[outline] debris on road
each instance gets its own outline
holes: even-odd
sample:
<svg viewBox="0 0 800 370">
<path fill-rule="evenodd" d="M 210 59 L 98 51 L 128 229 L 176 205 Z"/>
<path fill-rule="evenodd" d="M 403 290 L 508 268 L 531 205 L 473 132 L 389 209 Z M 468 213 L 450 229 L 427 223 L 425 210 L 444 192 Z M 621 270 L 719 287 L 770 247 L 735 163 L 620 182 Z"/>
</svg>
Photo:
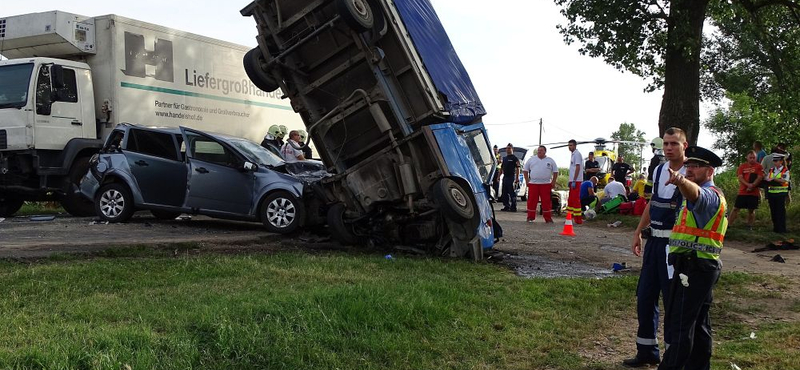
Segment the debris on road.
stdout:
<svg viewBox="0 0 800 370">
<path fill-rule="evenodd" d="M 785 263 L 785 259 L 779 254 L 777 254 L 770 260 L 774 262 Z"/>
<path fill-rule="evenodd" d="M 55 216 L 51 216 L 32 216 L 28 219 L 31 221 L 37 222 L 42 221 L 53 221 L 55 218 Z"/>
</svg>

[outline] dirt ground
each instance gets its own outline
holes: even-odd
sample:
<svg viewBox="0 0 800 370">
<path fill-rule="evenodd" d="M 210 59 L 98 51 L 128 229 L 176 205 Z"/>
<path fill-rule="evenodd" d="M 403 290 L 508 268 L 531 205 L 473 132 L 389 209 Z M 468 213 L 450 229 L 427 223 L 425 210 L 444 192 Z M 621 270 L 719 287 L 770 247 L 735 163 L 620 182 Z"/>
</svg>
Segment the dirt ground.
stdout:
<svg viewBox="0 0 800 370">
<path fill-rule="evenodd" d="M 134 245 L 143 245 L 167 248 L 176 243 L 189 242 L 201 242 L 203 251 L 216 251 L 226 253 L 272 252 L 286 250 L 299 250 L 310 252 L 333 250 L 347 250 L 323 236 L 308 234 L 281 236 L 269 233 L 258 223 L 228 221 L 199 216 L 160 222 L 145 212 L 139 212 L 129 223 L 121 224 L 98 223 L 92 218 L 78 218 L 63 216 L 37 221 L 30 217 L 15 217 L 0 221 L 0 259 L 23 260 L 40 258 L 59 253 L 86 253 Z M 590 221 L 574 227 L 575 237 L 561 236 L 565 219 L 557 216 L 553 224 L 545 224 L 541 218 L 534 223 L 527 223 L 525 212 L 509 213 L 497 212 L 497 219 L 504 228 L 505 235 L 488 256 L 488 261 L 500 263 L 524 277 L 555 277 L 564 276 L 604 278 L 622 274 L 638 274 L 642 259 L 633 255 L 630 249 L 634 225 L 622 225 L 617 228 L 607 227 L 604 221 Z M 753 249 L 763 246 L 727 241 L 723 251 L 723 272 L 736 271 L 782 276 L 793 282 L 787 285 L 793 287 L 800 283 L 800 250 L 751 253 Z M 618 363 L 635 352 L 635 311 L 630 316 L 619 318 L 613 330 L 596 334 L 596 338 L 581 349 L 581 355 L 590 360 L 605 363 Z M 783 288 L 768 284 L 756 288 L 767 291 L 779 291 L 783 299 L 763 300 L 757 304 L 770 308 L 763 315 L 743 317 L 742 321 L 755 329 L 761 324 L 778 321 L 800 320 L 800 315 L 788 310 L 788 304 L 800 298 L 800 290 Z M 625 264 L 630 268 L 619 272 L 612 272 L 613 263 Z M 785 263 L 771 262 L 776 253 L 784 257 Z M 635 299 L 635 292 L 631 292 L 631 300 Z"/>
<path fill-rule="evenodd" d="M 138 212 L 130 223 L 118 224 L 99 223 L 92 218 L 77 218 L 59 214 L 52 220 L 33 221 L 32 217 L 8 218 L 0 222 L 0 258 L 30 258 L 43 257 L 56 253 L 88 252 L 129 245 L 162 245 L 185 242 L 202 242 L 209 245 L 222 244 L 264 245 L 301 247 L 326 240 L 317 236 L 306 234 L 284 237 L 269 233 L 259 223 L 228 221 L 199 216 L 184 216 L 177 220 L 161 221 L 155 219 L 146 212 Z M 497 221 L 504 227 L 504 236 L 489 259 L 500 259 L 522 276 L 534 277 L 575 276 L 605 276 L 613 274 L 611 268 L 614 263 L 626 264 L 630 269 L 620 273 L 636 273 L 641 265 L 641 258 L 633 255 L 630 249 L 634 225 L 622 225 L 617 228 L 607 227 L 603 221 L 590 221 L 574 227 L 576 237 L 560 236 L 564 226 L 564 217 L 555 217 L 555 223 L 545 224 L 540 218 L 534 223 L 527 223 L 524 212 L 509 213 L 497 212 Z M 722 256 L 724 271 L 738 271 L 800 278 L 800 250 L 751 253 L 753 249 L 763 246 L 727 241 Z M 771 261 L 776 254 L 783 256 L 785 264 Z"/>
</svg>

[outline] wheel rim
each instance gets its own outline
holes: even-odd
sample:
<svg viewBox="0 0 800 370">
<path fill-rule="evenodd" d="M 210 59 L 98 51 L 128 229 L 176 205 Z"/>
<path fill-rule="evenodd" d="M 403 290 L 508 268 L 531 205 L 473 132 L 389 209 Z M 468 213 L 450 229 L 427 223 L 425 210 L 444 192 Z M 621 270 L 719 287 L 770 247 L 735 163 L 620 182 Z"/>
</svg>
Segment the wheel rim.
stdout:
<svg viewBox="0 0 800 370">
<path fill-rule="evenodd" d="M 356 11 L 356 14 L 362 19 L 368 19 L 369 17 L 369 9 L 367 4 L 362 0 L 350 0 L 352 6 L 351 8 Z"/>
<path fill-rule="evenodd" d="M 105 217 L 112 218 L 116 218 L 120 216 L 124 210 L 126 205 L 126 201 L 122 193 L 116 190 L 112 189 L 103 193 L 100 199 L 100 209 L 102 213 Z"/>
<path fill-rule="evenodd" d="M 458 206 L 462 208 L 466 208 L 468 203 L 467 204 L 468 201 L 465 195 L 460 189 L 454 187 L 449 189 L 450 195 L 453 200 Z"/>
<path fill-rule="evenodd" d="M 277 228 L 285 228 L 289 226 L 294 222 L 296 215 L 296 209 L 294 204 L 291 200 L 284 198 L 276 198 L 269 203 L 267 207 L 266 214 L 268 222 L 273 226 Z"/>
</svg>

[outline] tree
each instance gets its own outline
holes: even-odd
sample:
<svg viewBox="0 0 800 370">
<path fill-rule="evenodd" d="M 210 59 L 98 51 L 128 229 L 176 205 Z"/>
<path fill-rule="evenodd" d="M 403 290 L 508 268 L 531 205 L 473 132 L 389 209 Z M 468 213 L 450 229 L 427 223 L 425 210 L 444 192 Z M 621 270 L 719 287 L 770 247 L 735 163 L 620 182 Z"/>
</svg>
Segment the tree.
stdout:
<svg viewBox="0 0 800 370">
<path fill-rule="evenodd" d="M 731 35 L 736 34 L 745 40 L 766 50 L 766 59 L 748 53 L 738 53 L 739 60 L 762 66 L 774 66 L 765 68 L 775 75 L 788 69 L 783 66 L 791 61 L 779 57 L 784 48 L 781 42 L 797 43 L 797 39 L 777 39 L 769 37 L 768 26 L 762 21 L 768 15 L 780 12 L 784 15 L 771 15 L 777 19 L 800 19 L 797 15 L 800 4 L 794 0 L 554 0 L 569 23 L 558 27 L 567 44 L 580 43 L 579 53 L 601 58 L 616 68 L 650 79 L 649 92 L 663 87 L 664 92 L 659 117 L 659 133 L 672 126 L 683 128 L 687 133 L 690 143 L 695 144 L 699 130 L 699 103 L 701 96 L 701 71 L 705 81 L 703 86 L 714 86 L 715 70 L 709 69 L 709 64 L 701 64 L 704 55 L 713 59 L 726 55 L 706 45 L 704 54 L 703 25 L 709 15 L 718 17 L 730 33 L 720 33 L 717 46 L 732 46 L 731 50 L 740 50 L 746 43 L 731 43 Z M 702 90 L 709 96 L 718 98 L 723 95 L 710 88 Z M 737 24 L 740 30 L 750 27 L 746 32 L 736 32 Z M 716 86 L 728 86 L 717 82 Z"/>
<path fill-rule="evenodd" d="M 643 146 L 645 142 L 645 134 L 643 131 L 636 129 L 635 125 L 631 123 L 621 123 L 618 130 L 612 133 L 611 138 L 615 140 L 639 142 L 644 143 L 640 145 L 623 143 L 618 146 L 617 155 L 624 157 L 625 162 L 633 165 L 640 171 L 643 164 L 641 154 Z"/>
</svg>

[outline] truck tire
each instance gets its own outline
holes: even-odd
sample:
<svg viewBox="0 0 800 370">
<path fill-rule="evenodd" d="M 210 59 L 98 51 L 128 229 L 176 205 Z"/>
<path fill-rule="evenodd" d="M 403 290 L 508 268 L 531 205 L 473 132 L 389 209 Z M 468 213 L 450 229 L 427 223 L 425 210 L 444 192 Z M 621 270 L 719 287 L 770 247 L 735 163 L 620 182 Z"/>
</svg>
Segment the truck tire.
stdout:
<svg viewBox="0 0 800 370">
<path fill-rule="evenodd" d="M 10 217 L 14 215 L 22 206 L 24 204 L 24 200 L 10 195 L 4 195 L 0 194 L 0 217 Z"/>
<path fill-rule="evenodd" d="M 295 231 L 304 223 L 305 211 L 300 200 L 288 192 L 281 190 L 272 193 L 266 197 L 262 204 L 260 213 L 262 222 L 268 231 L 281 234 L 287 234 Z"/>
<path fill-rule="evenodd" d="M 89 170 L 89 157 L 78 157 L 74 162 L 71 167 L 67 178 L 66 191 L 65 195 L 60 199 L 60 203 L 67 213 L 76 217 L 88 217 L 97 215 L 93 202 L 77 192 L 81 179 Z"/>
<path fill-rule="evenodd" d="M 126 185 L 119 183 L 112 183 L 102 187 L 97 194 L 95 200 L 96 213 L 101 219 L 112 223 L 129 221 L 135 211 L 135 207 L 132 194 Z"/>
<path fill-rule="evenodd" d="M 333 239 L 343 245 L 354 245 L 357 239 L 350 226 L 344 222 L 344 213 L 347 207 L 342 203 L 337 203 L 330 207 L 327 213 L 327 222 L 329 231 Z"/>
<path fill-rule="evenodd" d="M 259 47 L 255 47 L 246 53 L 243 59 L 243 65 L 248 78 L 260 89 L 266 92 L 271 92 L 277 90 L 279 86 L 272 76 L 262 69 L 261 64 L 265 63 L 265 59 Z"/>
<path fill-rule="evenodd" d="M 464 190 L 460 185 L 451 179 L 443 178 L 433 185 L 433 192 L 434 200 L 439 207 L 443 215 L 452 221 L 461 222 L 471 220 L 475 214 L 475 209 L 469 193 Z"/>
<path fill-rule="evenodd" d="M 372 29 L 375 24 L 375 19 L 372 8 L 367 0 L 338 0 L 337 3 L 338 12 L 346 24 L 352 29 L 357 32 L 364 32 Z"/>
</svg>

